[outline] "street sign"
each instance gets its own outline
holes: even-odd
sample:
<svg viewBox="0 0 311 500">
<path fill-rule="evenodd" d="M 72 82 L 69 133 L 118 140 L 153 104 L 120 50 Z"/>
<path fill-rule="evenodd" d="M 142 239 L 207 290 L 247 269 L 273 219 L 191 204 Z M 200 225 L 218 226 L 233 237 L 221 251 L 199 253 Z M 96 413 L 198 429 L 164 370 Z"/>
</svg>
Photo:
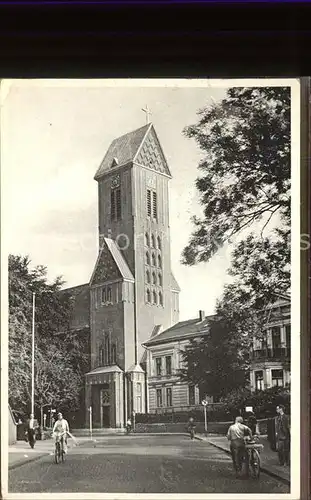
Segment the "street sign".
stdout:
<svg viewBox="0 0 311 500">
<path fill-rule="evenodd" d="M 205 406 L 209 403 L 205 400 L 202 400 L 202 405 Z"/>
</svg>

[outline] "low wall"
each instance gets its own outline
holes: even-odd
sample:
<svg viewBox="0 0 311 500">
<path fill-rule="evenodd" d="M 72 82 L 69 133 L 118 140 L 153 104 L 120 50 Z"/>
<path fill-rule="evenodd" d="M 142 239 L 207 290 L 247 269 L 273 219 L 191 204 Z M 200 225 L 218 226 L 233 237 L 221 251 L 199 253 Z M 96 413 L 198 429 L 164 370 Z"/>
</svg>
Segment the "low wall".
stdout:
<svg viewBox="0 0 311 500">
<path fill-rule="evenodd" d="M 152 424 L 136 423 L 135 428 L 135 432 L 140 433 L 181 433 L 188 432 L 187 426 L 188 427 L 187 423 L 160 423 Z M 209 433 L 224 435 L 227 433 L 229 426 L 234 422 L 212 422 L 208 423 L 207 429 Z M 262 434 L 267 434 L 267 419 L 258 421 L 259 433 Z M 198 422 L 200 423 L 196 423 L 196 433 L 204 433 L 205 431 L 204 423 Z"/>
</svg>

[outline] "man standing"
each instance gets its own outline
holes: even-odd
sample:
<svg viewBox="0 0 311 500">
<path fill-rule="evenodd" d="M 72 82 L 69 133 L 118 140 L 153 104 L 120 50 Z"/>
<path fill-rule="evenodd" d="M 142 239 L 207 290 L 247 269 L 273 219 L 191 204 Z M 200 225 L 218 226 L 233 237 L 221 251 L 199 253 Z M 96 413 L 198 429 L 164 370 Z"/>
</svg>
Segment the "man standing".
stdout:
<svg viewBox="0 0 311 500">
<path fill-rule="evenodd" d="M 290 430 L 289 419 L 285 412 L 285 407 L 282 405 L 278 405 L 276 409 L 277 415 L 275 419 L 275 424 L 276 438 L 277 448 L 279 460 L 280 465 L 289 465 L 290 436 Z"/>
<path fill-rule="evenodd" d="M 37 426 L 37 423 L 35 419 L 33 414 L 30 414 L 30 418 L 27 420 L 26 429 L 27 436 L 29 444 L 30 444 L 31 448 L 34 448 L 35 442 L 35 434 Z"/>
<path fill-rule="evenodd" d="M 243 418 L 239 415 L 235 420 L 235 424 L 231 425 L 227 433 L 227 437 L 230 442 L 230 451 L 231 451 L 234 468 L 236 472 L 236 476 L 238 477 L 242 469 L 242 463 L 243 457 L 248 457 L 246 450 L 244 438 L 248 436 L 252 439 L 252 433 L 249 427 L 243 424 Z M 246 473 L 248 476 L 248 461 L 246 464 Z"/>
</svg>

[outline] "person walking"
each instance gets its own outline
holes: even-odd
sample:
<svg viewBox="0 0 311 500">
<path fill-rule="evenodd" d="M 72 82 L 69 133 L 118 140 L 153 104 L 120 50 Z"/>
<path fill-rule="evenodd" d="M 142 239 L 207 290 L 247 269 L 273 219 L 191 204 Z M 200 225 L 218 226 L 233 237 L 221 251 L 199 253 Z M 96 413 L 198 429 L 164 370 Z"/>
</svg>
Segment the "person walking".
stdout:
<svg viewBox="0 0 311 500">
<path fill-rule="evenodd" d="M 240 477 L 240 474 L 242 470 L 242 463 L 244 456 L 246 459 L 246 474 L 248 477 L 248 455 L 246 451 L 245 442 L 245 437 L 248 436 L 252 439 L 252 433 L 251 429 L 247 426 L 243 424 L 243 419 L 241 416 L 237 416 L 234 424 L 230 426 L 227 434 L 227 438 L 230 442 L 230 449 L 232 457 L 233 465 L 236 473 L 236 477 Z"/>
<path fill-rule="evenodd" d="M 27 420 L 26 427 L 26 431 L 27 439 L 32 449 L 34 448 L 36 439 L 36 430 L 38 426 L 37 422 L 34 418 L 34 414 L 30 414 L 30 418 Z"/>
<path fill-rule="evenodd" d="M 285 407 L 282 405 L 278 405 L 276 409 L 277 415 L 275 418 L 275 424 L 276 440 L 279 462 L 280 465 L 289 465 L 290 445 L 290 428 L 289 419 L 285 412 Z"/>
</svg>

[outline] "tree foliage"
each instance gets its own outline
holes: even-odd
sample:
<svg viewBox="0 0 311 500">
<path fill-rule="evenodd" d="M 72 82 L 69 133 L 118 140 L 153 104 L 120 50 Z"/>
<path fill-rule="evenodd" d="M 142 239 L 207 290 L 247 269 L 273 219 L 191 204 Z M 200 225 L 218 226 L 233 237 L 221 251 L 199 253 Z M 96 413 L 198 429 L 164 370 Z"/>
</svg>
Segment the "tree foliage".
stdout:
<svg viewBox="0 0 311 500">
<path fill-rule="evenodd" d="M 63 283 L 60 277 L 50 284 L 47 279 L 47 269 L 42 265 L 30 270 L 30 260 L 26 257 L 10 255 L 9 260 L 9 401 L 11 406 L 20 411 L 29 412 L 31 399 L 31 365 L 32 327 L 32 293 L 36 293 L 35 324 L 35 405 L 38 407 L 45 404 L 60 405 L 74 409 L 78 406 L 80 391 L 84 384 L 83 378 L 88 360 L 88 350 L 85 344 L 85 335 L 83 339 L 70 331 L 70 319 L 72 312 L 72 300 L 69 294 L 59 293 Z"/>
<path fill-rule="evenodd" d="M 204 155 L 198 167 L 202 174 L 196 181 L 203 210 L 203 217 L 193 217 L 194 230 L 189 242 L 183 252 L 183 263 L 191 265 L 209 260 L 225 243 L 235 242 L 230 273 L 239 284 L 241 291 L 241 300 L 247 299 L 250 307 L 260 307 L 270 301 L 275 293 L 284 293 L 289 289 L 290 275 L 289 271 L 290 255 L 289 243 L 290 232 L 290 88 L 262 87 L 260 88 L 233 88 L 228 90 L 225 98 L 219 103 L 203 109 L 199 113 L 199 120 L 197 124 L 187 127 L 184 132 L 187 137 L 195 139 Z M 229 294 L 233 290 L 229 287 Z"/>
</svg>

